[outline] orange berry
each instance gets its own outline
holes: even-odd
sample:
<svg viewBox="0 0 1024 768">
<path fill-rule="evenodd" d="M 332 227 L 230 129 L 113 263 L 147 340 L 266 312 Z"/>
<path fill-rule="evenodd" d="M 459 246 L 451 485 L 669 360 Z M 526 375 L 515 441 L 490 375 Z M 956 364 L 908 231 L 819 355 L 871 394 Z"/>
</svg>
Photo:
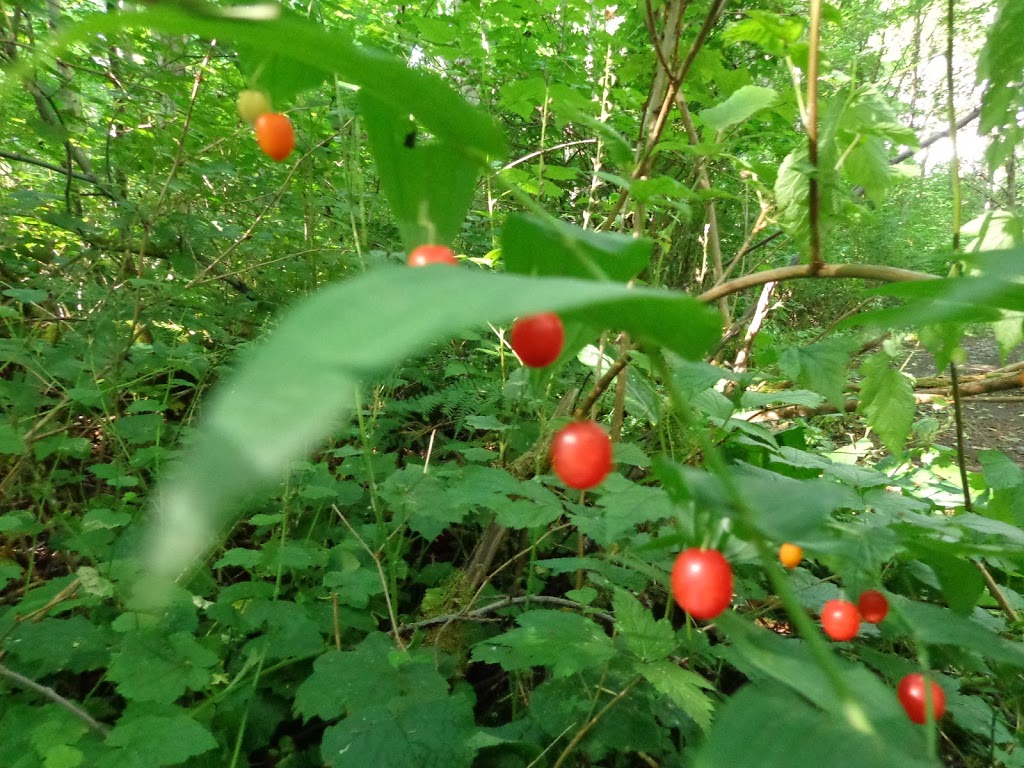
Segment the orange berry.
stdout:
<svg viewBox="0 0 1024 768">
<path fill-rule="evenodd" d="M 780 546 L 778 554 L 779 560 L 786 568 L 791 569 L 797 567 L 803 559 L 803 551 L 801 547 L 795 544 L 789 543 L 785 543 Z"/>
<path fill-rule="evenodd" d="M 260 148 L 267 156 L 276 161 L 282 161 L 290 155 L 295 145 L 295 136 L 290 119 L 286 115 L 279 113 L 265 113 L 256 118 L 254 128 L 257 141 Z"/>
</svg>

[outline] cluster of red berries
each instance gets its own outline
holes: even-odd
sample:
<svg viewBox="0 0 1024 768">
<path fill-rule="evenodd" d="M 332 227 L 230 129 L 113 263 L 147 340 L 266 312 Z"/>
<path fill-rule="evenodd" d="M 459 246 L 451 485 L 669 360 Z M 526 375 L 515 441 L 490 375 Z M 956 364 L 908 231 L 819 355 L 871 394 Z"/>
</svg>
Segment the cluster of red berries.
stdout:
<svg viewBox="0 0 1024 768">
<path fill-rule="evenodd" d="M 887 598 L 878 590 L 865 590 L 859 597 L 857 604 L 841 599 L 828 600 L 822 608 L 820 619 L 823 630 L 832 640 L 845 641 L 853 639 L 859 632 L 861 620 L 874 624 L 880 623 L 888 613 L 889 607 Z"/>
<path fill-rule="evenodd" d="M 671 574 L 672 593 L 679 606 L 696 620 L 710 620 L 721 614 L 731 603 L 733 591 L 733 576 L 730 564 L 720 551 L 714 549 L 690 548 L 677 555 Z M 599 425 L 592 421 L 579 421 L 567 425 L 555 435 L 552 444 L 552 465 L 556 474 L 567 486 L 582 490 L 592 488 L 602 482 L 612 469 L 612 448 L 610 438 Z M 564 329 L 560 316 L 550 311 L 515 320 L 510 333 L 510 345 L 524 365 L 538 368 L 550 365 L 560 357 L 564 343 Z M 877 590 L 865 590 L 856 605 L 845 600 L 831 600 L 825 604 L 821 616 L 823 630 L 834 640 L 850 640 L 858 633 L 861 620 L 871 623 L 880 623 L 888 613 L 888 600 Z M 915 673 L 905 677 L 898 686 L 898 697 L 910 719 L 917 723 L 926 722 L 925 683 L 923 676 Z M 421 245 L 409 254 L 408 265 L 418 267 L 440 264 L 453 265 L 458 261 L 450 248 L 440 245 Z M 803 559 L 803 549 L 797 545 L 785 542 L 779 549 L 779 559 L 786 568 L 795 568 Z M 931 690 L 932 709 L 936 718 L 941 717 L 945 709 L 944 693 L 934 681 Z"/>
<path fill-rule="evenodd" d="M 587 490 L 600 484 L 613 468 L 612 445 L 609 436 L 595 421 L 574 421 L 554 435 L 552 443 L 552 464 L 555 474 L 569 487 L 580 490 Z M 543 368 L 555 362 L 563 351 L 565 334 L 561 318 L 554 312 L 544 312 L 515 320 L 510 333 L 510 346 L 525 366 L 533 368 Z M 408 264 L 416 268 L 437 264 L 455 265 L 458 261 L 450 248 L 442 245 L 420 245 L 409 254 Z"/>
<path fill-rule="evenodd" d="M 247 123 L 253 126 L 256 139 L 260 148 L 268 157 L 278 162 L 285 160 L 293 151 L 295 144 L 295 134 L 290 120 L 285 114 L 273 112 L 269 99 L 265 93 L 255 90 L 243 90 L 239 96 L 237 104 L 240 117 Z"/>
</svg>

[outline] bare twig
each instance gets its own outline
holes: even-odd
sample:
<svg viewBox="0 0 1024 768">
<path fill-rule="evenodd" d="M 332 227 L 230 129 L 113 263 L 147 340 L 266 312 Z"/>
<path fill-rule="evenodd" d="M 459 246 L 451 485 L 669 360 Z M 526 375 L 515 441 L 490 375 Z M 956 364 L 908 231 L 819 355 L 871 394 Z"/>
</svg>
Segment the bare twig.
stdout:
<svg viewBox="0 0 1024 768">
<path fill-rule="evenodd" d="M 575 748 L 612 708 L 618 703 L 640 682 L 645 678 L 637 676 L 617 694 L 578 731 L 570 741 L 554 764 L 552 768 L 560 768 Z"/>
<path fill-rule="evenodd" d="M 770 282 L 817 277 L 824 278 L 851 278 L 889 282 L 900 282 L 938 279 L 937 275 L 887 266 L 864 264 L 826 264 L 815 270 L 811 264 L 788 266 L 746 275 L 711 288 L 698 296 L 699 300 L 708 303 L 733 293 Z"/>
<path fill-rule="evenodd" d="M 597 382 L 579 406 L 573 411 L 573 417 L 577 419 L 586 418 L 591 409 L 597 401 L 604 393 L 622 370 L 627 366 L 631 358 L 631 349 L 625 349 L 617 360 L 613 362 L 609 368 Z"/>
<path fill-rule="evenodd" d="M 965 509 L 969 514 L 974 512 L 969 483 L 968 473 L 966 463 L 966 443 L 963 414 L 962 395 L 956 363 L 950 363 L 951 391 L 954 410 L 954 418 L 957 441 L 957 460 L 963 492 Z M 1012 376 L 1015 386 L 1019 386 L 1019 376 Z"/>
<path fill-rule="evenodd" d="M 385 601 L 392 626 L 392 633 L 401 649 L 405 651 L 405 647 L 397 631 L 398 623 L 391 597 L 387 577 L 383 570 L 379 554 L 371 549 L 337 506 L 332 504 L 332 508 L 346 527 L 370 556 L 374 562 L 382 585 Z"/>
<path fill-rule="evenodd" d="M 22 687 L 32 691 L 61 706 L 88 725 L 94 731 L 105 737 L 110 731 L 109 727 L 95 719 L 79 705 L 65 698 L 52 689 L 34 681 L 10 669 L 4 665 L 0 663 L 0 676 L 4 677 Z"/>
<path fill-rule="evenodd" d="M 540 595 L 527 595 L 516 597 L 509 596 L 490 604 L 473 610 L 437 616 L 412 623 L 401 625 L 396 632 L 406 633 L 415 631 L 440 624 L 446 624 L 456 621 L 481 621 L 491 614 L 502 609 L 518 605 L 527 605 L 531 603 L 553 605 L 579 610 L 609 625 L 614 625 L 614 617 L 609 614 L 598 611 L 593 611 L 583 604 L 564 598 Z"/>
<path fill-rule="evenodd" d="M 819 178 L 818 113 L 819 100 L 818 93 L 819 80 L 820 28 L 821 24 L 822 0 L 810 0 L 807 88 L 807 126 L 809 159 L 812 169 L 809 181 L 809 215 L 811 258 L 811 264 L 816 273 L 824 264 L 822 251 L 820 217 L 820 182 Z"/>
<path fill-rule="evenodd" d="M 16 153 L 0 151 L 0 157 L 19 162 L 34 165 L 96 186 L 102 195 L 112 200 L 118 200 L 117 196 L 108 190 L 101 181 L 93 175 L 70 171 L 65 167 L 60 167 L 44 161 Z"/>
<path fill-rule="evenodd" d="M 1013 607 L 1008 602 L 1004 594 L 996 581 L 983 562 L 977 561 L 974 563 L 982 575 L 984 581 L 989 592 L 1003 611 L 1013 623 L 1019 623 L 1020 619 L 1019 615 Z"/>
<path fill-rule="evenodd" d="M 331 594 L 333 631 L 336 650 L 340 651 L 342 647 L 340 628 L 339 601 L 337 593 L 332 590 Z"/>
<path fill-rule="evenodd" d="M 16 620 L 17 624 L 26 621 L 39 622 L 44 618 L 48 612 L 61 603 L 75 596 L 81 584 L 80 578 L 75 578 L 55 595 L 43 606 L 30 614 L 19 616 Z"/>
</svg>

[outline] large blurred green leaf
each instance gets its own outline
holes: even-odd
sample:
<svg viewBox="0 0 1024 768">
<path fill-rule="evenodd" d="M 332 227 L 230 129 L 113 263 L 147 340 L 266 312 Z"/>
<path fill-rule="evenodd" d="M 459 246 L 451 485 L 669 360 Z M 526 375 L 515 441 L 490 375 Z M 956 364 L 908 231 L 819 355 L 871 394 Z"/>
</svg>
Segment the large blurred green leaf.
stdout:
<svg viewBox="0 0 1024 768">
<path fill-rule="evenodd" d="M 151 541 L 157 570 L 174 573 L 212 545 L 214 533 L 231 522 L 230 508 L 242 497 L 283 476 L 290 462 L 316 447 L 354 409 L 359 381 L 387 370 L 412 355 L 424 352 L 430 344 L 473 326 L 507 322 L 518 316 L 547 310 L 560 312 L 566 320 L 597 328 L 622 328 L 640 342 L 661 345 L 685 357 L 700 357 L 719 336 L 718 315 L 693 297 L 662 291 L 629 288 L 618 284 L 553 278 L 543 279 L 490 273 L 459 267 L 402 268 L 385 268 L 327 288 L 306 299 L 285 315 L 271 334 L 244 354 L 236 370 L 209 399 L 197 432 L 177 468 L 165 477 L 154 496 L 156 523 Z"/>
<path fill-rule="evenodd" d="M 894 594 L 890 599 L 892 606 L 909 625 L 918 641 L 933 645 L 955 646 L 993 660 L 1024 668 L 1024 645 L 1005 640 L 979 621 L 958 615 L 950 610 L 939 606 L 910 600 Z"/>
<path fill-rule="evenodd" d="M 438 139 L 459 147 L 469 155 L 499 157 L 505 153 L 505 139 L 502 131 L 486 113 L 471 106 L 441 78 L 432 72 L 411 69 L 395 57 L 354 44 L 347 34 L 330 30 L 294 15 L 284 13 L 273 3 L 225 8 L 197 3 L 155 3 L 135 11 L 112 14 L 100 13 L 85 18 L 78 24 L 69 27 L 48 46 L 41 48 L 39 56 L 24 60 L 23 66 L 30 66 L 35 60 L 55 55 L 72 44 L 99 34 L 110 35 L 124 29 L 146 28 L 171 35 L 197 35 L 224 43 L 239 44 L 250 50 L 258 50 L 295 70 L 305 68 L 338 75 L 341 79 L 371 93 L 374 97 L 396 109 L 411 115 Z M 6 93 L 19 79 L 11 76 L 0 91 Z"/>
<path fill-rule="evenodd" d="M 874 758 L 861 762 L 863 755 L 851 758 L 853 762 L 819 759 L 812 755 L 795 757 L 795 765 L 818 766 L 850 765 L 854 766 L 917 765 L 911 755 L 924 753 L 924 741 L 921 732 L 905 718 L 894 691 L 863 665 L 844 659 L 836 659 L 844 685 L 860 707 L 873 733 L 864 733 L 852 727 L 847 706 L 839 696 L 832 681 L 805 642 L 798 638 L 781 636 L 777 633 L 757 626 L 734 613 L 725 612 L 716 620 L 731 642 L 718 648 L 718 654 L 748 677 L 766 693 L 770 682 L 772 692 L 792 701 L 794 710 L 804 710 L 804 726 L 786 720 L 781 711 L 777 713 L 781 719 L 772 733 L 784 742 L 797 738 L 801 727 L 817 727 L 812 724 L 819 719 L 829 722 L 828 729 L 835 729 L 834 738 L 856 739 L 862 743 L 859 751 Z M 775 766 L 781 764 L 766 756 L 761 758 L 737 759 L 733 762 L 714 762 L 707 765 Z M 723 722 L 731 704 L 717 714 L 709 744 L 725 736 L 721 728 L 729 728 Z M 888 763 L 878 757 L 895 745 L 902 745 L 904 751 L 894 755 Z M 748 732 L 760 732 L 754 724 L 748 724 Z"/>
<path fill-rule="evenodd" d="M 962 255 L 962 259 L 968 269 L 968 275 L 961 277 L 893 283 L 872 289 L 870 293 L 905 299 L 906 306 L 861 313 L 843 322 L 840 327 L 855 325 L 870 325 L 910 327 L 954 321 L 959 323 L 999 321 L 1005 316 L 1002 310 L 1024 311 L 1024 246 L 1011 249 Z"/>
<path fill-rule="evenodd" d="M 926 757 L 920 738 L 914 740 L 919 749 L 915 755 L 910 752 L 910 745 L 885 742 L 854 730 L 842 720 L 812 707 L 793 693 L 775 686 L 750 684 L 736 693 L 718 713 L 712 731 L 693 764 L 697 768 L 773 768 L 783 765 L 793 768 L 936 768 L 942 764 Z"/>
</svg>

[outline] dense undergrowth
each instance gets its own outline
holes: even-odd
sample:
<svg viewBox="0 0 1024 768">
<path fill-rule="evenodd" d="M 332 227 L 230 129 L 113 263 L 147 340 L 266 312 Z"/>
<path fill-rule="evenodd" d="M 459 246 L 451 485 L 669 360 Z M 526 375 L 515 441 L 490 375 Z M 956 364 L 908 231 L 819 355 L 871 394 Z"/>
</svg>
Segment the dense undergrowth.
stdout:
<svg viewBox="0 0 1024 768">
<path fill-rule="evenodd" d="M 915 412 L 914 382 L 900 371 L 909 331 L 949 364 L 967 322 L 994 322 L 1005 349 L 1021 340 L 1020 231 L 1012 172 L 942 201 L 961 173 L 955 162 L 899 181 L 889 156 L 919 139 L 897 116 L 929 114 L 900 100 L 900 75 L 871 33 L 915 24 L 920 46 L 935 9 L 923 1 L 887 19 L 876 2 L 826 6 L 818 165 L 807 158 L 808 93 L 791 85 L 811 65 L 805 8 L 677 2 L 604 12 L 586 3 L 387 9 L 343 3 L 262 19 L 260 9 L 163 6 L 90 15 L 81 7 L 5 8 L 0 249 L 0 504 L 0 766 L 638 766 L 1021 766 L 1023 469 L 999 451 L 981 452 L 981 471 L 966 471 L 956 446 L 934 445 L 934 420 Z M 1012 170 L 1019 137 L 1012 84 L 1024 70 L 1010 43 L 1021 10 L 1006 1 L 984 35 L 978 8 L 953 20 L 980 52 L 991 166 Z M 595 491 L 571 491 L 548 467 L 551 433 L 576 418 L 593 418 L 613 435 L 615 469 Z M 673 600 L 669 571 L 687 547 L 720 549 L 734 572 L 732 607 L 707 622 L 690 619 Z M 296 154 L 279 166 L 262 157 L 233 109 L 242 87 L 265 89 L 297 125 Z M 523 368 L 507 342 L 512 319 L 548 309 L 564 317 L 568 343 L 555 366 Z M 881 589 L 892 610 L 847 643 L 826 640 L 815 619 L 827 601 Z M 909 673 L 924 672 L 945 692 L 946 716 L 914 725 L 900 708 L 895 686 Z M 408 269 L 405 252 L 424 242 L 454 243 L 459 265 Z M 801 564 L 786 570 L 775 555 L 786 541 L 803 548 Z M 867 292 L 846 277 L 905 283 Z M 825 279 L 795 281 L 801 264 L 817 265 Z M 663 102 L 671 130 L 653 128 Z"/>
</svg>

